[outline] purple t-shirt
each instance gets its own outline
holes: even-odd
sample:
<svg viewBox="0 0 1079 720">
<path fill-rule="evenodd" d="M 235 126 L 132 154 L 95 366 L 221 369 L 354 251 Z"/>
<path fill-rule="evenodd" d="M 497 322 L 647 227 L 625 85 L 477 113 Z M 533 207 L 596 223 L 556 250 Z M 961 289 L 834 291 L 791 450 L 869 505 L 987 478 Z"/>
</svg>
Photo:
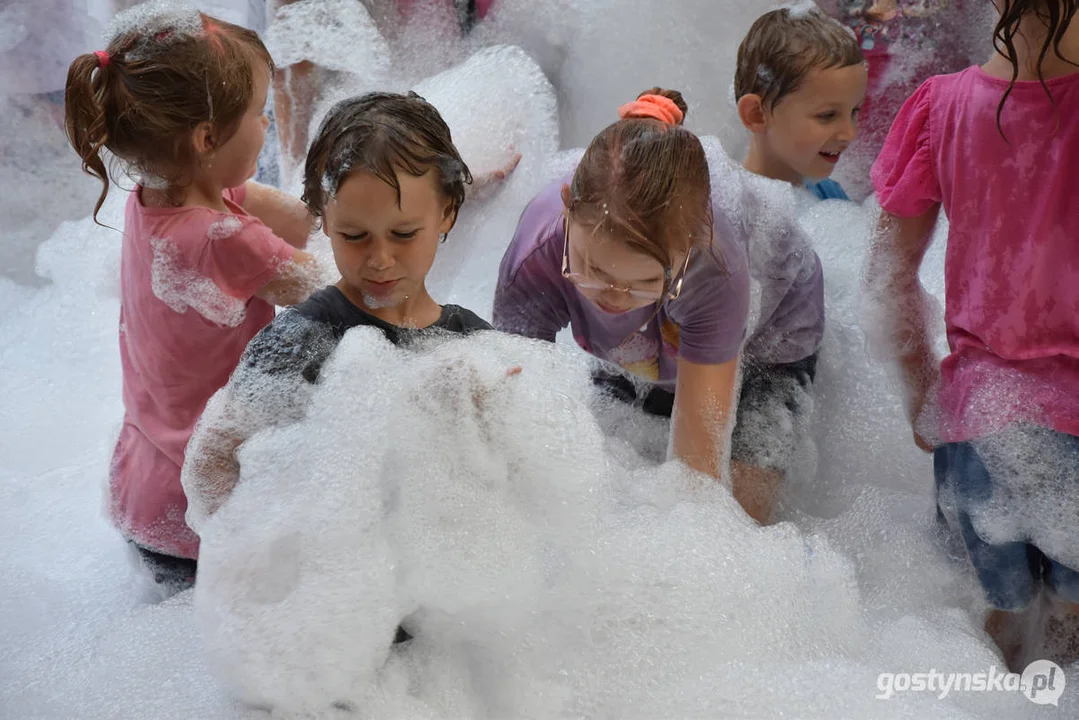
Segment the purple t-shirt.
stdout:
<svg viewBox="0 0 1079 720">
<path fill-rule="evenodd" d="M 609 315 L 593 305 L 560 273 L 564 242 L 562 185 L 571 182 L 573 172 L 548 186 L 526 208 L 501 264 L 493 314 L 496 329 L 551 341 L 561 329 L 571 324 L 575 341 L 588 352 L 669 390 L 674 390 L 678 356 L 700 364 L 722 364 L 743 351 L 748 361 L 773 364 L 796 362 L 817 352 L 823 336 L 824 320 L 823 275 L 820 262 L 796 218 L 796 198 L 791 185 L 753 175 L 731 161 L 715 138 L 700 138 L 710 164 L 714 226 L 713 251 L 694 250 L 680 297 L 665 303 L 654 320 L 641 327 L 655 311 L 653 304 L 623 315 Z M 754 328 L 746 341 L 746 327 Z"/>
<path fill-rule="evenodd" d="M 570 324 L 576 342 L 590 354 L 618 365 L 634 375 L 674 391 L 678 356 L 699 364 L 723 364 L 738 357 L 745 337 L 750 297 L 747 263 L 744 251 L 725 237 L 716 237 L 713 250 L 694 249 L 679 298 L 665 301 L 657 314 L 654 304 L 623 314 L 607 314 L 587 300 L 572 283 L 561 276 L 561 265 L 565 240 L 561 187 L 572 178 L 564 177 L 549 185 L 527 206 L 519 221 L 517 230 L 501 264 L 493 311 L 494 326 L 501 330 L 552 342 L 560 330 Z"/>
<path fill-rule="evenodd" d="M 744 348 L 745 359 L 762 364 L 782 364 L 796 362 L 816 353 L 822 341 L 825 321 L 824 283 L 822 266 L 807 234 L 798 221 L 798 190 L 789 183 L 760 176 L 746 170 L 729 157 L 715 137 L 702 137 L 701 142 L 709 163 L 715 236 L 725 238 L 747 254 L 752 293 L 750 324 L 754 329 Z"/>
</svg>

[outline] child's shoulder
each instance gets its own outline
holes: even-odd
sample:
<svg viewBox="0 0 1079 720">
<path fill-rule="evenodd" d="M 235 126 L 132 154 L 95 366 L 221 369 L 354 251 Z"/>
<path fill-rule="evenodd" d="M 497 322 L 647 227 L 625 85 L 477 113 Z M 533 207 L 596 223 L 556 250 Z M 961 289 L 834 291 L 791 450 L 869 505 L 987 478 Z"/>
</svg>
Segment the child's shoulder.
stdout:
<svg viewBox="0 0 1079 720">
<path fill-rule="evenodd" d="M 449 331 L 464 334 L 482 330 L 492 330 L 493 326 L 469 309 L 456 305 L 448 304 L 443 306 L 443 311 L 438 325 Z"/>
<path fill-rule="evenodd" d="M 906 105 L 917 106 L 928 109 L 938 102 L 963 102 L 960 96 L 975 88 L 982 86 L 992 85 L 992 80 L 977 66 L 972 66 L 955 73 L 928 76 L 906 101 Z"/>
<path fill-rule="evenodd" d="M 248 345 L 237 372 L 243 375 L 250 373 L 270 375 L 298 374 L 312 382 L 317 378 L 319 370 L 336 345 L 339 339 L 329 324 L 304 314 L 298 306 L 282 310 L 269 325 L 262 329 Z"/>
<path fill-rule="evenodd" d="M 257 218 L 246 213 L 240 203 L 242 195 L 228 191 L 223 195 L 226 211 L 203 206 L 161 207 L 143 203 L 141 196 L 141 188 L 136 188 L 129 199 L 129 216 L 134 215 L 144 233 L 168 239 L 181 248 L 200 247 L 216 241 L 245 238 L 254 235 L 262 235 L 271 231 Z"/>
</svg>

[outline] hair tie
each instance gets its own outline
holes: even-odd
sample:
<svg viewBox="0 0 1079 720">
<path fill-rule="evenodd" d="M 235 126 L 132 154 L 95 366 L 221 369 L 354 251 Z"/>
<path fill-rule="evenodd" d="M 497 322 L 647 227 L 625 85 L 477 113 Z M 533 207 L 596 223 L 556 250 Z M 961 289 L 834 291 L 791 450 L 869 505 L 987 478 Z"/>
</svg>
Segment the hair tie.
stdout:
<svg viewBox="0 0 1079 720">
<path fill-rule="evenodd" d="M 623 105 L 619 109 L 619 117 L 623 119 L 632 118 L 653 118 L 670 125 L 678 125 L 683 121 L 684 114 L 674 101 L 667 97 L 655 94 L 646 94 L 641 96 L 634 101 Z"/>
<path fill-rule="evenodd" d="M 94 52 L 94 53 L 98 60 L 98 67 L 101 68 L 105 67 L 109 64 L 110 60 L 110 56 L 107 51 L 99 50 Z"/>
</svg>

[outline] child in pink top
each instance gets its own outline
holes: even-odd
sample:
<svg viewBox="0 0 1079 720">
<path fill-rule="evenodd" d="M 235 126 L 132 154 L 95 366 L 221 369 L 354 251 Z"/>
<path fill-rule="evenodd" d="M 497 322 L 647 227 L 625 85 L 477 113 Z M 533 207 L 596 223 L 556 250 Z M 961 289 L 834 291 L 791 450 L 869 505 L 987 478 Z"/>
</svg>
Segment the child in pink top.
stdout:
<svg viewBox="0 0 1079 720">
<path fill-rule="evenodd" d="M 1043 0 L 1004 0 L 997 35 L 1012 57 L 996 54 L 986 65 L 928 79 L 900 111 L 871 176 L 883 211 L 880 232 L 869 257 L 869 287 L 883 307 L 893 306 L 891 328 L 908 392 L 908 410 L 919 447 L 935 450 L 939 510 L 959 531 L 994 612 L 988 626 L 1010 661 L 1017 662 L 1019 649 L 1002 635 L 1007 611 L 1021 611 L 1045 588 L 1069 602 L 1079 602 L 1079 543 L 1073 534 L 1079 510 L 1072 496 L 1079 477 L 1079 262 L 1076 247 L 1079 207 L 1073 196 L 1079 180 L 1079 68 L 1069 61 L 1079 58 L 1079 33 L 1066 13 L 1048 26 L 1034 14 L 1049 18 Z M 918 270 L 941 207 L 948 217 L 945 322 L 950 353 L 939 364 L 933 355 Z M 939 423 L 928 410 L 935 388 L 939 398 Z M 1056 51 L 1051 40 L 1058 29 L 1064 34 Z"/>
<path fill-rule="evenodd" d="M 263 115 L 272 63 L 256 34 L 194 11 L 171 11 L 149 17 L 137 7 L 115 19 L 107 50 L 80 56 L 71 64 L 66 91 L 67 133 L 87 170 L 104 184 L 95 215 L 109 190 L 109 178 L 100 149 L 104 147 L 142 178 L 128 198 L 122 247 L 120 340 L 125 418 L 110 469 L 111 515 L 123 534 L 141 551 L 159 582 L 179 588 L 192 583 L 199 539 L 184 523 L 186 502 L 179 479 L 185 447 L 208 398 L 226 383 L 249 340 L 274 318 L 274 303 L 290 304 L 302 300 L 313 285 L 313 259 L 302 250 L 311 224 L 301 204 L 247 180 L 253 173 L 267 124 Z"/>
</svg>

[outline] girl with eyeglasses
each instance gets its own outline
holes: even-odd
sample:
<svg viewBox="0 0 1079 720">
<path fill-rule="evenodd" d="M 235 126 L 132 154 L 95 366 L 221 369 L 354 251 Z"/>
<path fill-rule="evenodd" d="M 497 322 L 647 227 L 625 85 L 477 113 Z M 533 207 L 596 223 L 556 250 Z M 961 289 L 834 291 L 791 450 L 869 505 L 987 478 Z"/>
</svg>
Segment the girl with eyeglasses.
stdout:
<svg viewBox="0 0 1079 720">
<path fill-rule="evenodd" d="M 756 350 L 742 371 L 741 398 L 734 405 L 750 310 L 750 266 L 744 218 L 712 215 L 713 197 L 709 158 L 699 138 L 681 126 L 688 108 L 679 92 L 653 88 L 619 110 L 621 119 L 604 129 L 591 142 L 573 173 L 548 186 L 526 207 L 500 268 L 493 313 L 496 329 L 552 342 L 569 325 L 579 346 L 605 363 L 596 374 L 596 385 L 652 414 L 672 417 L 671 452 L 692 468 L 717 478 L 726 476 L 729 456 L 734 496 L 751 516 L 763 524 L 770 517 L 775 491 L 792 457 L 791 430 L 812 406 L 808 394 L 823 326 L 823 287 L 815 254 L 811 273 L 799 267 L 778 295 L 774 283 L 761 289 L 760 321 L 745 347 Z M 727 206 L 729 193 L 716 196 Z M 732 169 L 715 162 L 725 174 Z M 802 305 L 816 307 L 807 315 Z"/>
</svg>

